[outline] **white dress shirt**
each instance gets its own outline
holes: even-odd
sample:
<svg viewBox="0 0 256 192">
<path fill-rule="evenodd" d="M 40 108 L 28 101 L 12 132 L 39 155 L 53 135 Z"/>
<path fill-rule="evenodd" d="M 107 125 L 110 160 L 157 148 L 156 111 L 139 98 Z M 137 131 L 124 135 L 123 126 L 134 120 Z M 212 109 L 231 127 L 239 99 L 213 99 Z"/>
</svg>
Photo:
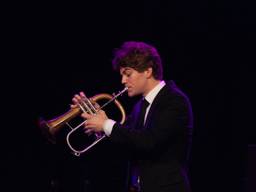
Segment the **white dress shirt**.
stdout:
<svg viewBox="0 0 256 192">
<path fill-rule="evenodd" d="M 159 92 L 165 85 L 166 84 L 164 80 L 163 80 L 153 88 L 145 97 L 145 98 L 149 103 L 148 107 L 147 107 L 144 119 L 144 123 L 145 123 L 149 110 L 156 96 Z M 106 135 L 109 136 L 110 136 L 111 133 L 114 125 L 117 122 L 111 119 L 107 119 L 104 123 L 103 125 L 103 129 Z"/>
</svg>

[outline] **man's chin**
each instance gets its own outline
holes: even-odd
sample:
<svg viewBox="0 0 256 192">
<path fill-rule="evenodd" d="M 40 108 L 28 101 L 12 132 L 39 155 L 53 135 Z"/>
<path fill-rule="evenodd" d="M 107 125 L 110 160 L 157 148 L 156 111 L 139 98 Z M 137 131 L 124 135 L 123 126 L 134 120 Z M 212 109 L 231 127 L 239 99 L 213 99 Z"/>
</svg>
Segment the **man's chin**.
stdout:
<svg viewBox="0 0 256 192">
<path fill-rule="evenodd" d="M 133 97 L 139 95 L 138 93 L 132 92 L 128 92 L 128 96 L 131 97 Z"/>
<path fill-rule="evenodd" d="M 128 93 L 128 97 L 133 97 L 134 95 L 132 93 Z"/>
<path fill-rule="evenodd" d="M 128 95 L 129 97 L 133 97 L 134 95 L 134 93 L 133 92 L 128 90 Z"/>
</svg>

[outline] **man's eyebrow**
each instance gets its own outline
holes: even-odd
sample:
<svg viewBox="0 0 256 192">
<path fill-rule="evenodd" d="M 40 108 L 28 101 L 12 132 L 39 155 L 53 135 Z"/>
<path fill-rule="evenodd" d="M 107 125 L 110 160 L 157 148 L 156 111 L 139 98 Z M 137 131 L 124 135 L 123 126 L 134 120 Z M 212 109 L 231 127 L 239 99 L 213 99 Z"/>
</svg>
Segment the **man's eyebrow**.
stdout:
<svg viewBox="0 0 256 192">
<path fill-rule="evenodd" d="M 125 68 L 121 73 L 121 75 L 126 73 L 126 72 L 130 70 L 129 68 Z"/>
</svg>

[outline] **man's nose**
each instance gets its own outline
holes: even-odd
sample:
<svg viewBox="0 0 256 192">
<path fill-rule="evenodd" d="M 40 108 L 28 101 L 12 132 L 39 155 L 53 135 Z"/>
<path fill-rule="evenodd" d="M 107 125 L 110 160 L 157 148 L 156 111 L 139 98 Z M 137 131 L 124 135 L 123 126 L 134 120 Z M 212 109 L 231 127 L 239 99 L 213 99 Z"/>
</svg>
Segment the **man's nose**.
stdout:
<svg viewBox="0 0 256 192">
<path fill-rule="evenodd" d="M 127 81 L 125 77 L 123 75 L 121 82 L 123 84 L 125 84 Z"/>
</svg>

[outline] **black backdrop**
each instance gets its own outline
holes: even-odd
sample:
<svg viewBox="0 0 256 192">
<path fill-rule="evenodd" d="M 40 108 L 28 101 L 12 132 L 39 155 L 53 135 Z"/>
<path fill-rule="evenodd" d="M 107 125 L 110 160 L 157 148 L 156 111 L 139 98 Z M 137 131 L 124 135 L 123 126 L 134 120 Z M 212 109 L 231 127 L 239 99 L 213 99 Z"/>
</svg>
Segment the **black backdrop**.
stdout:
<svg viewBox="0 0 256 192">
<path fill-rule="evenodd" d="M 3 130 L 4 154 L 7 185 L 9 191 L 22 188 L 35 191 L 49 191 L 52 185 L 65 185 L 67 191 L 82 191 L 88 178 L 96 172 L 102 170 L 109 173 L 103 166 L 98 164 L 100 159 L 105 157 L 96 153 L 93 160 L 83 157 L 79 159 L 70 154 L 63 146 L 53 146 L 46 143 L 37 126 L 37 119 L 42 116 L 49 119 L 64 112 L 69 109 L 69 105 L 74 94 L 82 90 L 90 96 L 103 92 L 112 93 L 121 89 L 119 74 L 113 72 L 111 68 L 112 51 L 124 41 L 131 40 L 145 41 L 156 46 L 163 58 L 165 79 L 172 79 L 190 96 L 193 107 L 195 118 L 194 138 L 190 173 L 193 191 L 244 191 L 247 178 L 245 170 L 247 143 L 255 144 L 255 132 L 253 128 L 253 71 L 249 68 L 253 61 L 253 45 L 255 29 L 252 3 L 226 0 L 222 1 L 157 1 L 153 0 L 143 1 L 123 1 L 112 0 L 106 1 L 87 2 L 83 4 L 67 3 L 35 3 L 31 2 L 7 5 L 4 12 L 3 23 L 4 56 L 2 81 L 3 85 L 4 123 L 2 123 Z M 129 113 L 131 104 L 135 101 L 124 96 L 121 100 Z M 110 157 L 106 145 L 102 150 Z M 57 184 L 52 182 L 61 179 L 63 181 Z"/>
</svg>

